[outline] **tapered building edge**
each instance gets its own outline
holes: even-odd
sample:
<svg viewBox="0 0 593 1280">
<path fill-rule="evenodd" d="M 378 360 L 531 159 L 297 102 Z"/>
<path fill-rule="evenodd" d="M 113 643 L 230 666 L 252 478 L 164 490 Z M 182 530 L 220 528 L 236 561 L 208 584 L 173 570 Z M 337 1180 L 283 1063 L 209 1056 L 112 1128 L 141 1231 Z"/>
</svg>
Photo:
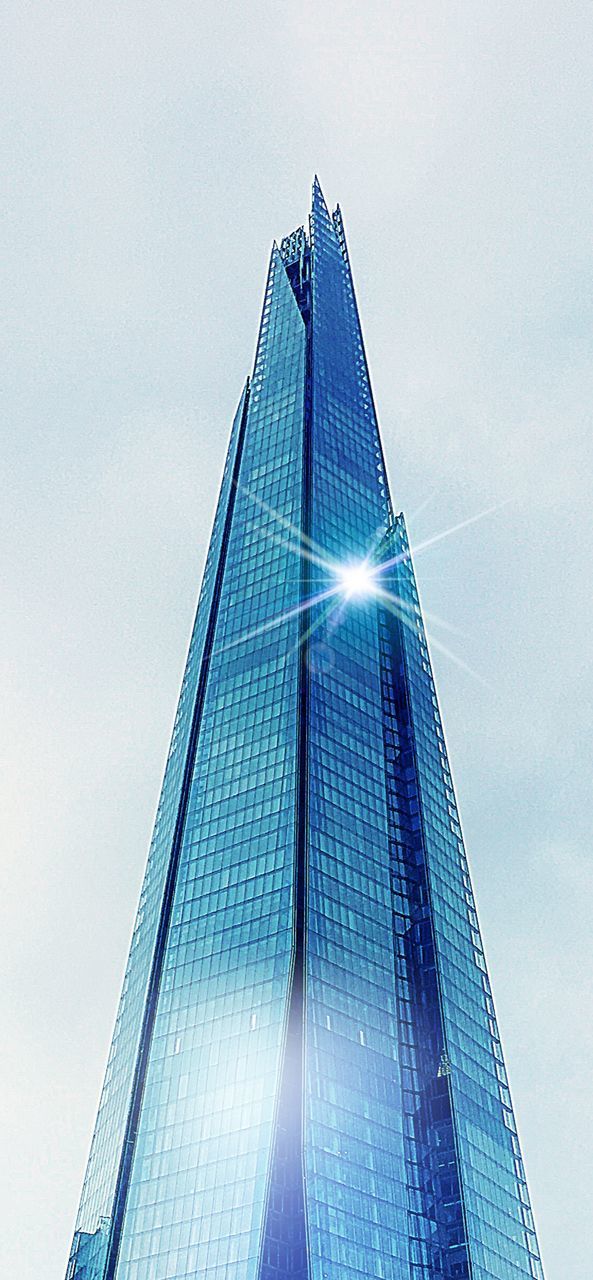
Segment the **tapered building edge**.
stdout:
<svg viewBox="0 0 593 1280">
<path fill-rule="evenodd" d="M 266 293 L 268 300 L 279 273 L 284 271 L 302 318 L 305 359 L 302 443 L 302 530 L 311 539 L 312 451 L 315 447 L 315 272 L 325 255 L 333 289 L 342 288 L 365 414 L 372 427 L 383 489 L 384 554 L 393 563 L 389 583 L 404 606 L 398 618 L 377 606 L 377 662 L 382 686 L 390 844 L 394 852 L 394 994 L 398 1003 L 398 1038 L 409 1028 L 410 1088 L 402 1087 L 402 1111 L 411 1118 L 402 1141 L 402 1168 L 414 1207 L 407 1210 L 407 1237 L 389 1275 L 414 1280 L 529 1276 L 541 1280 L 542 1271 L 471 886 L 405 524 L 391 508 L 340 210 L 330 217 L 317 181 L 314 188 L 311 235 L 295 233 L 299 255 L 308 259 L 309 285 L 290 277 L 291 248 L 273 249 Z M 99 1115 L 120 1095 L 109 1132 L 97 1122 L 67 1276 L 68 1280 L 115 1280 L 118 1274 L 119 1247 L 183 836 L 197 743 L 231 529 L 252 388 L 258 385 L 258 356 L 252 382 L 246 384 L 235 419 L 165 777 Z M 322 1274 L 307 1233 L 306 1082 L 302 1076 L 301 1148 L 295 1156 L 303 1203 L 295 1209 L 302 1223 L 305 1258 L 297 1238 L 294 1265 L 282 1272 L 266 1263 L 265 1246 L 273 1208 L 271 1199 L 284 1083 L 295 1066 L 288 1045 L 304 1065 L 305 1014 L 307 978 L 306 937 L 309 690 L 311 655 L 306 633 L 312 619 L 306 610 L 300 616 L 298 778 L 295 822 L 294 933 L 274 1131 L 270 1145 L 257 1274 L 263 1280 L 290 1275 L 295 1280 L 315 1280 Z M 468 1086 L 468 1055 L 455 1013 L 459 962 L 448 953 L 447 882 L 464 908 L 463 933 L 464 978 L 474 1020 L 484 1044 L 480 1101 Z M 489 1248 L 495 1233 L 484 1215 L 493 1169 L 476 1171 L 472 1134 L 482 1126 L 487 1134 L 490 1115 L 501 1124 L 499 1147 L 508 1152 L 504 1166 L 506 1209 L 500 1213 L 501 1237 L 509 1240 L 507 1257 Z M 448 1199 L 439 1198 L 439 1152 L 447 1150 Z M 302 561 L 300 600 L 311 594 L 307 561 Z M 131 1049 L 118 1076 L 118 1047 L 127 1036 Z M 144 970 L 132 962 L 143 948 L 148 962 Z M 503 1224 L 513 1219 L 512 1196 L 517 1200 L 516 1229 Z M 406 756 L 405 778 L 395 765 Z M 461 909 L 454 926 L 461 933 Z M 402 1003 L 401 990 L 414 993 Z"/>
</svg>

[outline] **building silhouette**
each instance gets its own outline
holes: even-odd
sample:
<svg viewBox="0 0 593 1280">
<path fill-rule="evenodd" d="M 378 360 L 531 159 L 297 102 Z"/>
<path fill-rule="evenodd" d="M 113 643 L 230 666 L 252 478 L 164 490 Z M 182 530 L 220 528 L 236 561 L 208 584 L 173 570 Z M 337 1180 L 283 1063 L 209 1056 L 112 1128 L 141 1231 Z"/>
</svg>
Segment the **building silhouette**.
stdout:
<svg viewBox="0 0 593 1280">
<path fill-rule="evenodd" d="M 309 222 L 272 249 L 254 370 L 241 396 L 233 428 L 67 1274 L 68 1280 L 512 1280 L 543 1276 L 405 525 L 392 509 L 340 210 L 330 215 L 316 180 Z"/>
</svg>

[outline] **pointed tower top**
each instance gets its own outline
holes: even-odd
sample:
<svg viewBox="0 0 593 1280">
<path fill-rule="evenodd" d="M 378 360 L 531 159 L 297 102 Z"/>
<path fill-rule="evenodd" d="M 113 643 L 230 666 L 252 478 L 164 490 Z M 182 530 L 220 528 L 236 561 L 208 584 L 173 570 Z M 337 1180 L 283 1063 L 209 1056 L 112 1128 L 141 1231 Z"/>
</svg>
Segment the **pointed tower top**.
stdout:
<svg viewBox="0 0 593 1280">
<path fill-rule="evenodd" d="M 329 217 L 329 212 L 327 206 L 320 183 L 318 176 L 315 173 L 312 189 L 312 209 L 320 205 Z"/>
</svg>

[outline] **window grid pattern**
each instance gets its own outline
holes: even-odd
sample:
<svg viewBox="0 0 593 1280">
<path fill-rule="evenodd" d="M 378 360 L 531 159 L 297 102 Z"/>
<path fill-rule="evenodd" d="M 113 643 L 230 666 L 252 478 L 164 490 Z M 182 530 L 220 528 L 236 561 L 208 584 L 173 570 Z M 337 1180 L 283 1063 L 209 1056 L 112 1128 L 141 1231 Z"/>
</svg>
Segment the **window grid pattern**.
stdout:
<svg viewBox="0 0 593 1280">
<path fill-rule="evenodd" d="M 250 400 L 240 472 L 180 864 L 117 1271 L 117 1280 L 161 1280 L 199 1276 L 212 1280 L 256 1274 L 285 1019 L 292 946 L 292 889 L 295 835 L 297 623 L 294 618 L 268 630 L 260 629 L 296 604 L 300 587 L 297 561 L 289 548 L 279 546 L 270 507 L 297 525 L 300 519 L 302 411 L 304 388 L 304 327 L 276 249 L 272 258 Z"/>
<path fill-rule="evenodd" d="M 185 763 L 224 528 L 247 390 L 245 388 L 235 416 L 182 684 L 139 904 L 81 1197 L 67 1280 L 103 1280 L 116 1183 L 149 977 L 180 800 Z"/>
<path fill-rule="evenodd" d="M 252 384 L 245 390 L 235 418 L 66 1280 L 125 1280 L 424 1280 L 544 1280 L 403 517 L 392 514 L 341 215 L 330 216 L 316 181 L 308 235 L 301 227 L 272 251 Z M 388 583 L 402 603 L 397 617 L 379 599 L 303 602 L 334 584 L 330 570 L 314 556 L 317 547 L 329 561 L 396 558 Z M 119 1252 L 114 1260 L 114 1198 L 125 1138 L 137 1116 L 130 1104 L 136 1068 L 143 1092 L 126 1195 Z M 158 989 L 148 979 L 155 950 L 162 961 Z M 151 1014 L 150 1037 L 140 1031 L 147 1010 Z"/>
<path fill-rule="evenodd" d="M 307 927 L 307 1123 L 305 1129 L 307 1210 L 311 1280 L 367 1280 L 378 1277 L 401 1280 L 408 1275 L 401 1095 L 399 1080 L 387 815 L 376 608 L 344 605 L 323 623 L 319 606 L 318 627 L 310 641 L 309 796 L 309 865 Z M 360 351 L 360 334 L 352 301 L 349 274 L 336 232 L 317 187 L 314 196 L 311 231 L 313 259 L 312 438 L 311 538 L 337 560 L 363 557 L 386 526 L 387 510 L 381 484 L 380 453 Z"/>
<path fill-rule="evenodd" d="M 469 1280 L 469 1260 L 450 1091 L 450 1066 L 445 1047 L 422 827 L 416 756 L 408 693 L 403 634 L 406 627 L 416 622 L 400 592 L 396 568 L 384 575 L 385 584 L 400 602 L 399 611 L 380 609 L 380 623 L 384 688 L 384 729 L 391 831 L 396 989 L 398 1007 L 409 1219 L 408 1224 L 411 1275 L 414 1280 L 431 1280 L 435 1275 L 445 1280 Z M 400 549 L 388 536 L 383 555 L 389 562 Z"/>
<path fill-rule="evenodd" d="M 403 627 L 405 660 L 414 740 L 422 825 L 434 936 L 441 993 L 447 1070 L 451 1092 L 471 1260 L 471 1280 L 542 1280 L 543 1276 L 493 1001 L 485 960 L 421 612 L 403 516 L 396 521 L 395 550 L 400 556 L 397 572 L 398 592 L 406 603 L 413 624 Z"/>
<path fill-rule="evenodd" d="M 302 1104 L 303 1082 L 303 1031 L 301 975 L 296 971 L 297 956 L 293 974 L 289 1015 L 273 1140 L 258 1280 L 309 1280 L 306 1231 L 303 1156 L 303 1108 Z"/>
</svg>

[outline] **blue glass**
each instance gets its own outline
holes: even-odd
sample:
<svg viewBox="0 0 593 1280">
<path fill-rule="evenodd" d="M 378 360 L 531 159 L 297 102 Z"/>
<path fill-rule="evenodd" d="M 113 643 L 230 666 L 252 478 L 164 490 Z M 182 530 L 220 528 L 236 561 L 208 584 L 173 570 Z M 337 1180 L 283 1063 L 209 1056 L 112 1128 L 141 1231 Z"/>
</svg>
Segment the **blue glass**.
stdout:
<svg viewBox="0 0 593 1280">
<path fill-rule="evenodd" d="M 421 1071 L 429 1067 L 448 1088 L 441 1112 L 452 1117 L 454 1144 L 451 1168 L 464 1217 L 458 1215 L 460 1241 L 458 1267 L 451 1275 L 471 1275 L 472 1280 L 532 1278 L 538 1280 L 543 1276 L 489 979 L 487 971 L 421 612 L 404 522 L 401 516 L 394 522 L 391 541 L 396 595 L 402 600 L 405 622 L 399 621 L 399 671 L 405 685 L 406 708 L 399 714 L 411 745 L 414 801 L 419 820 L 421 877 L 424 905 L 416 914 L 422 934 L 412 968 L 434 973 L 432 1002 L 437 1036 L 423 1034 L 417 1045 Z M 460 1256 L 464 1251 L 472 1269 Z"/>
<path fill-rule="evenodd" d="M 323 618 L 323 604 L 317 605 L 311 644 L 309 726 L 308 934 L 306 1023 L 307 1073 L 306 1183 L 311 1277 L 346 1280 L 405 1273 L 407 1253 L 401 1088 L 399 1079 L 389 841 L 377 610 L 352 603 Z M 312 431 L 311 536 L 330 558 L 347 562 L 365 557 L 386 530 L 388 511 L 379 444 L 348 271 L 336 230 L 316 184 L 311 221 L 312 257 Z"/>
<path fill-rule="evenodd" d="M 68 1280 L 497 1280 L 543 1277 L 406 531 L 391 505 L 341 215 L 329 213 L 316 180 L 308 232 L 301 226 L 272 250 L 254 370 L 237 410 L 68 1268 Z M 343 565 L 365 563 L 382 590 L 352 594 L 340 580 Z"/>
<path fill-rule="evenodd" d="M 233 490 L 232 483 L 245 409 L 246 394 L 244 390 L 234 420 L 205 570 L 184 674 L 131 945 L 80 1202 L 67 1279 L 103 1280 L 117 1187 L 129 1115 L 143 1023 L 147 1013 L 147 998 L 163 904 L 190 745 L 190 738 L 207 633 L 222 550 L 224 527 Z"/>
</svg>

